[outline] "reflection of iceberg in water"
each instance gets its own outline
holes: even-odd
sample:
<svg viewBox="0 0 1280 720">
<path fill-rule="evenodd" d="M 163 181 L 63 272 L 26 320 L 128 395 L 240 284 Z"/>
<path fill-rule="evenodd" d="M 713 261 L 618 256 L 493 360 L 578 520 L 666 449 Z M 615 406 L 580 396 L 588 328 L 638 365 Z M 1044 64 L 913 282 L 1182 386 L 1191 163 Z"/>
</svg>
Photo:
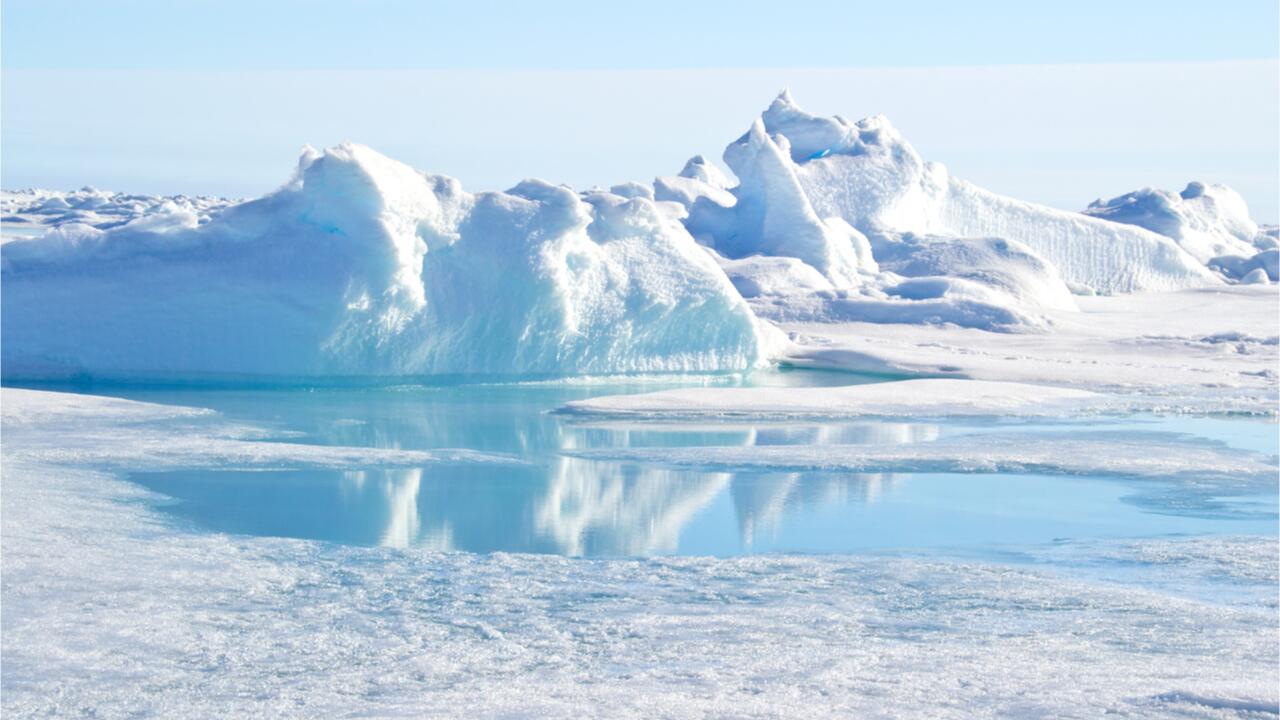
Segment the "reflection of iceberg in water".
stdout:
<svg viewBox="0 0 1280 720">
<path fill-rule="evenodd" d="M 573 555 L 646 555 L 680 550 L 682 536 L 701 511 L 727 492 L 736 521 L 737 539 L 748 548 L 761 532 L 779 533 L 785 517 L 839 505 L 872 502 L 897 481 L 893 475 L 870 474 L 854 475 L 709 472 L 557 456 L 546 465 L 501 468 L 470 466 L 422 469 L 345 472 L 342 484 L 343 503 L 378 524 L 376 543 L 393 547 L 415 546 L 469 551 L 546 552 Z M 696 440 L 745 445 L 901 444 L 937 438 L 937 426 L 900 423 L 858 423 L 854 424 L 724 426 L 698 435 L 680 427 L 631 428 L 569 427 L 540 440 L 560 449 L 607 446 L 677 446 Z M 381 444 L 395 444 L 393 438 L 378 436 L 376 428 L 362 428 Z M 732 525 L 701 529 L 733 537 Z"/>
<path fill-rule="evenodd" d="M 138 480 L 150 489 L 180 500 L 172 510 L 218 531 L 345 543 L 480 552 L 520 552 L 586 555 L 640 555 L 671 552 L 735 554 L 754 543 L 804 550 L 815 538 L 807 523 L 818 515 L 839 519 L 845 504 L 850 536 L 867 531 L 857 523 L 857 505 L 871 502 L 894 483 L 892 476 L 765 472 L 728 473 L 721 467 L 686 468 L 565 456 L 564 452 L 638 448 L 678 448 L 759 446 L 850 447 L 909 443 L 938 437 L 938 426 L 874 421 L 826 422 L 819 419 L 795 422 L 742 421 L 729 418 L 707 422 L 583 421 L 546 412 L 568 401 L 600 392 L 598 386 L 409 386 L 374 391 L 337 389 L 273 394 L 279 427 L 322 444 L 393 449 L 465 448 L 514 455 L 528 464 L 447 463 L 415 468 L 372 468 L 347 472 L 323 469 L 246 472 L 231 471 L 140 474 Z M 261 410 L 258 397 L 226 394 L 218 409 L 232 417 L 255 417 Z M 837 520 L 831 532 L 845 533 Z"/>
<path fill-rule="evenodd" d="M 539 534 L 552 538 L 560 552 L 571 555 L 600 554 L 640 555 L 677 550 L 680 532 L 693 516 L 716 497 L 731 480 L 728 473 L 697 473 L 652 469 L 563 457 L 558 463 L 553 477 L 535 511 L 535 526 Z"/>
<path fill-rule="evenodd" d="M 418 468 L 374 471 L 348 471 L 343 473 L 340 485 L 340 493 L 343 501 L 349 505 L 375 505 L 385 517 L 378 544 L 385 546 L 403 548 L 418 544 L 420 525 L 418 502 L 423 470 Z M 381 497 L 369 497 L 369 493 L 380 493 Z"/>
<path fill-rule="evenodd" d="M 749 548 L 760 532 L 778 530 L 784 515 L 789 512 L 798 513 L 830 506 L 853 503 L 870 504 L 875 502 L 882 493 L 893 488 L 899 481 L 895 474 L 858 474 L 837 476 L 793 473 L 785 475 L 740 475 L 733 480 L 730 491 L 738 520 L 741 542 Z"/>
<path fill-rule="evenodd" d="M 344 540 L 400 548 L 414 546 L 441 550 L 535 552 L 577 555 L 642 555 L 677 550 L 681 532 L 692 518 L 730 484 L 730 474 L 657 469 L 560 457 L 551 466 L 496 470 L 491 467 L 462 466 L 440 469 L 372 470 L 342 473 L 335 499 L 344 526 L 330 529 Z M 314 485 L 310 497 L 319 496 Z"/>
<path fill-rule="evenodd" d="M 899 481 L 892 473 L 840 475 L 792 473 L 788 474 L 741 474 L 733 479 L 730 491 L 738 521 L 740 539 L 749 548 L 760 532 L 778 530 L 786 512 L 799 513 L 824 507 L 854 503 L 871 504 Z M 794 427 L 783 426 L 757 430 L 753 445 L 894 445 L 935 440 L 940 434 L 937 425 L 878 422 Z"/>
<path fill-rule="evenodd" d="M 939 436 L 938 426 L 892 422 L 796 423 L 578 423 L 544 415 L 542 401 L 517 404 L 514 413 L 493 413 L 491 405 L 509 407 L 514 390 L 500 387 L 491 389 L 428 388 L 385 393 L 372 398 L 360 393 L 335 393 L 312 406 L 306 403 L 303 427 L 335 444 L 389 448 L 466 446 L 526 456 L 534 462 L 519 466 L 463 464 L 410 469 L 376 469 L 330 474 L 327 481 L 313 474 L 286 499 L 258 502 L 258 525 L 270 533 L 375 545 L 483 552 L 501 551 L 590 555 L 642 555 L 690 550 L 733 553 L 771 536 L 775 540 L 803 526 L 805 514 L 848 504 L 870 503 L 895 483 L 894 476 L 717 472 L 715 468 L 683 469 L 571 457 L 558 453 L 578 449 L 633 447 L 884 445 L 930 440 Z"/>
<path fill-rule="evenodd" d="M 389 472 L 393 479 L 384 485 L 390 511 L 386 529 L 380 543 L 385 546 L 405 548 L 410 546 L 418 537 L 419 529 L 418 498 L 422 474 L 421 468 Z"/>
</svg>

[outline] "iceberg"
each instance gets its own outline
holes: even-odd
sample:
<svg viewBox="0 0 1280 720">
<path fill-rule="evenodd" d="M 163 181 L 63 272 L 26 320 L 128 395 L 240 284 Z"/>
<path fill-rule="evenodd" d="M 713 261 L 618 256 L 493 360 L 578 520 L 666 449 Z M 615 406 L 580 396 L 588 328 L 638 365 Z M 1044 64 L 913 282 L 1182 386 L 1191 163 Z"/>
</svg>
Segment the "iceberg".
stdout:
<svg viewBox="0 0 1280 720">
<path fill-rule="evenodd" d="M 294 176 L 277 191 L 252 201 L 131 195 L 87 189 L 67 193 L 33 190 L 0 193 L 3 218 L 3 374 L 9 380 L 70 377 L 237 375 L 281 377 L 467 375 L 546 376 L 741 371 L 791 353 L 775 323 L 924 325 L 1016 334 L 1061 333 L 1086 296 L 1222 288 L 1224 283 L 1269 284 L 1280 279 L 1280 230 L 1254 224 L 1240 195 L 1223 186 L 1192 183 L 1180 194 L 1146 189 L 1094 204 L 1083 213 L 1058 210 L 997 195 L 951 176 L 942 165 L 925 161 L 883 115 L 855 121 L 806 113 L 785 90 L 722 154 L 733 177 L 701 155 L 690 159 L 677 175 L 580 192 L 530 179 L 504 192 L 465 192 L 456 179 L 419 172 L 357 144 L 304 151 Z"/>
<path fill-rule="evenodd" d="M 864 239 L 888 232 L 963 238 L 998 238 L 1026 247 L 1052 266 L 1073 291 L 1104 294 L 1197 287 L 1221 282 L 1203 263 L 1170 238 L 1144 228 L 1000 196 L 952 176 L 942 164 L 925 161 L 883 115 L 852 122 L 841 117 L 825 118 L 806 113 L 785 90 L 739 139 L 728 146 L 723 157 L 742 183 L 729 191 L 737 202 L 727 205 L 710 193 L 691 194 L 686 223 L 692 233 L 731 258 L 754 254 L 796 257 L 815 267 L 838 288 L 854 287 L 858 273 L 875 273 L 878 266 Z"/>
<path fill-rule="evenodd" d="M 741 371 L 765 360 L 778 333 L 758 320 L 715 262 L 668 211 L 641 193 L 594 192 L 582 194 L 533 179 L 506 192 L 466 193 L 453 178 L 423 174 L 360 145 L 345 144 L 323 152 L 305 149 L 294 177 L 277 191 L 256 200 L 224 207 L 205 222 L 190 208 L 174 205 L 104 230 L 81 222 L 56 225 L 39 238 L 11 240 L 3 248 L 3 361 L 5 378 L 203 373 L 272 376 L 486 374 L 597 374 L 635 372 Z"/>
</svg>

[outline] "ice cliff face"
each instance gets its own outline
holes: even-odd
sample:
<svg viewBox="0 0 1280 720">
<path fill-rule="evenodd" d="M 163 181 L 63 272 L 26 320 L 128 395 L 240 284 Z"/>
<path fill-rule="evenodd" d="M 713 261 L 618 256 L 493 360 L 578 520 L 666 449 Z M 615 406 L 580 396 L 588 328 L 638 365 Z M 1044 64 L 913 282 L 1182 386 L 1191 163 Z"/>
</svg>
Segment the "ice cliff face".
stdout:
<svg viewBox="0 0 1280 720">
<path fill-rule="evenodd" d="M 158 213 L 106 231 L 78 223 L 54 228 L 41 239 L 9 241 L 3 251 L 3 361 L 6 375 L 204 373 L 307 375 L 535 374 L 742 370 L 762 361 L 775 332 L 758 321 L 712 258 L 672 219 L 647 198 L 598 193 L 581 196 L 565 188 L 530 180 L 505 193 L 466 194 L 452 178 L 424 175 L 361 146 L 347 144 L 324 152 L 305 151 L 295 177 L 276 193 L 228 209 L 203 225 L 184 213 Z"/>
</svg>

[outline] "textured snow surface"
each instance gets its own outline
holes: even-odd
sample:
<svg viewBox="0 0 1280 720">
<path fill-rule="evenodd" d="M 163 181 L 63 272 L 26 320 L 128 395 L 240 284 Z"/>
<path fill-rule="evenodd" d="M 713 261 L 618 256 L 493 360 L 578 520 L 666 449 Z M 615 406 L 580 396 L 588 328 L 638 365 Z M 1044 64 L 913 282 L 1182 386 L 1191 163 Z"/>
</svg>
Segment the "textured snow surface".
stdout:
<svg viewBox="0 0 1280 720">
<path fill-rule="evenodd" d="M 800 322 L 782 324 L 796 342 L 787 362 L 799 366 L 893 374 L 942 376 L 1070 386 L 1113 395 L 1111 408 L 1165 412 L 1218 412 L 1275 415 L 1280 407 L 1280 335 L 1280 292 L 1272 285 L 1105 297 L 1077 297 L 1080 313 L 1048 312 L 1054 331 L 1040 334 L 991 333 L 960 327 L 927 327 L 853 322 L 841 324 Z"/>
<path fill-rule="evenodd" d="M 0 190 L 0 220 L 5 240 L 32 235 L 50 228 L 82 225 L 104 230 L 137 222 L 153 226 L 159 223 L 153 216 L 163 217 L 177 225 L 204 224 L 235 200 L 204 196 L 156 196 L 110 192 L 87 187 L 77 191 L 67 192 L 33 189 L 14 191 Z"/>
<path fill-rule="evenodd" d="M 366 549 L 178 531 L 148 509 L 146 493 L 57 451 L 56 436 L 108 439 L 117 422 L 150 423 L 156 436 L 175 440 L 201 412 L 46 393 L 16 398 L 6 389 L 4 399 L 3 606 L 4 716 L 329 717 L 815 717 L 1151 717 L 1230 718 L 1276 714 L 1276 542 L 1258 538 L 1194 538 L 1063 544 L 1032 550 L 1032 567 L 903 557 L 781 556 L 594 561 L 541 556 Z M 1033 568 L 1066 557 L 1075 569 L 1052 572 Z"/>
<path fill-rule="evenodd" d="M 796 388 L 686 388 L 630 395 L 606 396 L 567 403 L 561 411 L 574 414 L 643 417 L 880 417 L 1005 416 L 1060 416 L 1104 409 L 1110 400 L 1105 396 L 1082 390 L 1015 383 L 938 378 L 834 387 Z"/>
<path fill-rule="evenodd" d="M 295 179 L 274 194 L 230 208 L 202 226 L 190 213 L 157 214 L 105 232 L 82 224 L 58 226 L 39 239 L 11 241 L 4 246 L 4 363 L 6 376 L 66 374 L 220 373 L 302 375 L 606 373 L 610 372 L 742 370 L 762 361 L 772 331 L 758 322 L 719 267 L 678 223 L 647 199 L 599 192 L 581 196 L 565 188 L 528 180 L 506 193 L 465 194 L 451 178 L 424 175 L 358 145 L 343 145 L 324 152 L 305 152 Z"/>
</svg>

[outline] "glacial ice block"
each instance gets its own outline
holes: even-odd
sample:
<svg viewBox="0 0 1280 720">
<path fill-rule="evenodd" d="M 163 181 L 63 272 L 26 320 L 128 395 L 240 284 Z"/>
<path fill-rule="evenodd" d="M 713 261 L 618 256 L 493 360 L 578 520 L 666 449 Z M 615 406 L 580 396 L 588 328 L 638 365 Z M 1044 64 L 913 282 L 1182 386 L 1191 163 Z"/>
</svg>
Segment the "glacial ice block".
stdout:
<svg viewBox="0 0 1280 720">
<path fill-rule="evenodd" d="M 72 223 L 36 239 L 11 241 L 3 246 L 3 361 L 5 377 L 220 374 L 278 375 L 563 374 L 743 370 L 764 360 L 777 332 L 758 321 L 716 263 L 677 222 L 646 197 L 599 193 L 582 196 L 566 188 L 530 180 L 507 192 L 467 194 L 453 178 L 425 175 L 357 144 L 345 144 L 327 151 L 304 151 L 294 178 L 273 194 L 225 209 L 201 225 L 179 208 L 105 231 Z"/>
</svg>

